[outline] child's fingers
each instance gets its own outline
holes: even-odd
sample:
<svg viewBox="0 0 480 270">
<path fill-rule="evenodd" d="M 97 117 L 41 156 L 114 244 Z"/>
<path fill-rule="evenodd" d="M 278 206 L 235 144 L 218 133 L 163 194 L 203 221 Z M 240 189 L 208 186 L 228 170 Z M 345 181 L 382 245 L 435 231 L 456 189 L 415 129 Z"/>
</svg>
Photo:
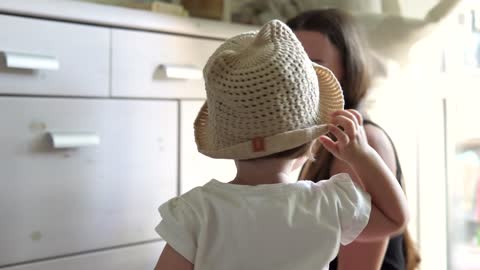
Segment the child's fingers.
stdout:
<svg viewBox="0 0 480 270">
<path fill-rule="evenodd" d="M 349 139 L 348 135 L 335 125 L 329 124 L 328 127 L 330 132 L 336 137 L 338 142 L 345 145 L 349 143 Z"/>
<path fill-rule="evenodd" d="M 354 115 L 357 121 L 358 125 L 363 125 L 363 118 L 361 114 L 356 110 L 352 109 L 348 109 L 348 111 Z"/>
<path fill-rule="evenodd" d="M 321 143 L 327 150 L 328 151 L 334 155 L 336 155 L 338 152 L 337 146 L 336 146 L 335 142 L 332 141 L 332 139 L 325 135 L 323 135 L 319 137 L 319 140 Z"/>
<path fill-rule="evenodd" d="M 343 128 L 344 132 L 350 138 L 354 138 L 357 127 L 355 122 L 351 119 L 343 115 L 338 115 L 332 120 L 332 124 L 337 125 L 338 125 Z"/>
<path fill-rule="evenodd" d="M 353 111 L 356 111 L 354 110 L 348 109 L 350 110 L 340 110 L 333 113 L 332 116 L 333 117 L 343 116 L 349 119 L 354 123 L 355 123 L 355 126 L 359 126 L 361 122 L 357 121 L 359 120 Z"/>
</svg>

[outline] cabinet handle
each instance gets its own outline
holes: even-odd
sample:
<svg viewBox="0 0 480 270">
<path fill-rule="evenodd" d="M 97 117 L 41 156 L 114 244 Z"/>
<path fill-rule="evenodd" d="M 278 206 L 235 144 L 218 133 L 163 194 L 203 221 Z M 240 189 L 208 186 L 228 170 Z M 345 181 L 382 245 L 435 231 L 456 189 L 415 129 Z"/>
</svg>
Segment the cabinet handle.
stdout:
<svg viewBox="0 0 480 270">
<path fill-rule="evenodd" d="M 195 80 L 202 79 L 202 73 L 201 69 L 192 66 L 174 65 L 167 64 L 163 64 L 158 67 L 156 74 L 156 79 L 176 79 L 191 80 Z"/>
<path fill-rule="evenodd" d="M 70 148 L 78 148 L 82 147 L 95 146 L 100 144 L 100 138 L 98 134 L 90 132 L 69 132 L 49 131 L 48 134 L 51 140 L 53 148 L 57 149 Z"/>
<path fill-rule="evenodd" d="M 37 70 L 58 70 L 60 65 L 58 60 L 56 57 L 41 55 L 36 55 L 32 54 L 15 52 L 1 51 L 0 54 L 4 56 L 7 69 L 8 68 L 24 69 Z"/>
</svg>

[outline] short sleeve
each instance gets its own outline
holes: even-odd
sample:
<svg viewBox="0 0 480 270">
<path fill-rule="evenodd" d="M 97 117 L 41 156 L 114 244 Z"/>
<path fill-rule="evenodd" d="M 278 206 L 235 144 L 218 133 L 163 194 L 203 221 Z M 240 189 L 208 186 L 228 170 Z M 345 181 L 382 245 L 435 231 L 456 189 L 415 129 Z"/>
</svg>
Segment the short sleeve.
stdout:
<svg viewBox="0 0 480 270">
<path fill-rule="evenodd" d="M 192 263 L 194 263 L 197 247 L 198 223 L 198 219 L 190 205 L 185 200 L 179 197 L 170 200 L 158 208 L 162 219 L 158 226 L 155 229 L 160 236 L 174 249 Z"/>
<path fill-rule="evenodd" d="M 335 196 L 337 207 L 337 211 L 341 229 L 341 244 L 346 245 L 354 241 L 367 225 L 369 219 L 371 208 L 371 202 L 370 195 L 361 189 L 358 185 L 354 183 L 348 173 L 341 173 L 331 177 L 329 183 L 329 187 L 333 189 L 332 195 Z"/>
</svg>

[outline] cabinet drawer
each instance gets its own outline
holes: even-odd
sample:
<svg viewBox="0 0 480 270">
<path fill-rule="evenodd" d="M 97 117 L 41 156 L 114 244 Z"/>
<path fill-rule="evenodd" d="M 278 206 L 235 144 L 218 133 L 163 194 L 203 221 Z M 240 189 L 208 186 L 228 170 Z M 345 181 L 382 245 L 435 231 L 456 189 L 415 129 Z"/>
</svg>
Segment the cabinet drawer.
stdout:
<svg viewBox="0 0 480 270">
<path fill-rule="evenodd" d="M 157 209 L 159 205 L 177 194 L 177 183 L 178 105 L 176 101 L 140 101 L 79 99 L 25 98 L 3 97 L 0 101 L 0 121 L 2 128 L 0 135 L 0 239 L 0 266 L 13 263 L 150 240 L 159 238 L 154 229 L 160 219 Z M 53 149 L 52 143 L 48 135 L 48 131 L 77 133 L 76 141 L 70 141 L 70 148 Z M 91 138 L 80 132 L 91 132 L 100 139 L 98 145 L 86 146 L 81 142 L 92 143 Z M 61 147 L 61 141 L 57 139 L 57 147 Z"/>
<path fill-rule="evenodd" d="M 180 130 L 181 128 L 180 144 L 181 152 L 180 189 L 181 193 L 184 193 L 195 187 L 203 185 L 213 178 L 223 182 L 233 180 L 236 174 L 236 168 L 233 160 L 217 159 L 210 158 L 198 152 L 194 137 L 193 123 L 204 101 L 181 101 L 180 105 L 181 111 Z"/>
<path fill-rule="evenodd" d="M 83 255 L 69 257 L 42 262 L 22 265 L 14 267 L 6 268 L 3 270 L 83 270 L 87 269 L 102 270 L 150 270 L 154 268 L 165 245 L 164 241 L 160 241 L 152 243 L 123 248 L 91 253 Z"/>
<path fill-rule="evenodd" d="M 109 92 L 109 62 L 110 30 L 105 28 L 42 20 L 38 19 L 23 18 L 5 15 L 0 15 L 0 93 L 38 95 L 87 96 L 107 96 Z"/>
<path fill-rule="evenodd" d="M 202 70 L 208 58 L 221 43 L 216 41 L 172 35 L 123 30 L 112 30 L 112 95 L 122 97 L 149 97 L 172 98 L 192 98 L 205 97 L 205 93 Z"/>
</svg>

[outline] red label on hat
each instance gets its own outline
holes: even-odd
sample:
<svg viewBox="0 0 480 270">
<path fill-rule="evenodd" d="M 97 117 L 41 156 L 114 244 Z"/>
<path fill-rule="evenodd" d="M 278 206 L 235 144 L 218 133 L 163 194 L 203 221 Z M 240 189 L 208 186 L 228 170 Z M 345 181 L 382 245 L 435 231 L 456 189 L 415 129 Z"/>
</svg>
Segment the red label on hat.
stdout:
<svg viewBox="0 0 480 270">
<path fill-rule="evenodd" d="M 265 141 L 264 137 L 257 137 L 252 139 L 252 144 L 253 150 L 254 152 L 258 152 L 265 151 Z"/>
</svg>

